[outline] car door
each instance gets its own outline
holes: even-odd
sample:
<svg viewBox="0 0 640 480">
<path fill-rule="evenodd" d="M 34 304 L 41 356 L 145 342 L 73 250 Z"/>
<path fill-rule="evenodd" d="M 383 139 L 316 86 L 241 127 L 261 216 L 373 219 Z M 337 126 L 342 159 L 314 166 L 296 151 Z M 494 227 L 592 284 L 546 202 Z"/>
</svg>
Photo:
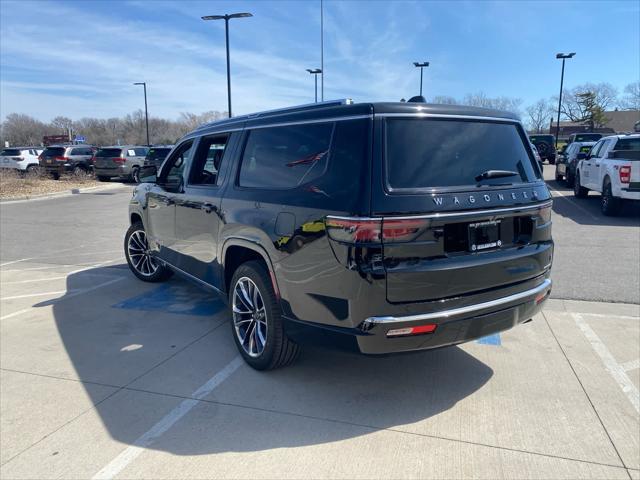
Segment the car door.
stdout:
<svg viewBox="0 0 640 480">
<path fill-rule="evenodd" d="M 145 225 L 150 246 L 157 256 L 173 265 L 177 265 L 179 256 L 175 246 L 176 240 L 175 218 L 176 202 L 182 200 L 184 196 L 184 178 L 194 144 L 194 140 L 190 139 L 185 141 L 176 148 L 169 159 L 163 165 L 155 185 L 151 187 L 147 193 L 147 225 Z"/>
<path fill-rule="evenodd" d="M 582 160 L 580 171 L 580 182 L 582 186 L 590 189 L 593 188 L 594 182 L 591 176 L 594 174 L 593 169 L 598 153 L 602 147 L 603 141 L 599 141 L 592 149 L 590 153 L 586 159 Z"/>
<path fill-rule="evenodd" d="M 176 250 L 179 254 L 178 268 L 191 275 L 217 288 L 221 287 L 220 263 L 218 259 L 218 235 L 222 221 L 220 211 L 224 181 L 233 154 L 237 146 L 240 133 L 215 133 L 200 138 L 190 165 L 184 198 L 176 202 Z"/>
<path fill-rule="evenodd" d="M 616 139 L 612 138 L 604 141 L 602 146 L 598 153 L 598 157 L 593 160 L 595 160 L 593 168 L 594 175 L 593 177 L 594 185 L 593 189 L 601 190 L 606 172 L 607 165 L 605 160 L 608 156 L 608 152 L 613 149 L 614 144 L 616 143 Z"/>
<path fill-rule="evenodd" d="M 595 153 L 589 157 L 589 171 L 588 182 L 586 185 L 588 189 L 599 190 L 602 184 L 602 180 L 600 177 L 600 170 L 603 159 L 609 144 L 611 140 L 601 140 L 598 150 L 594 152 Z"/>
</svg>

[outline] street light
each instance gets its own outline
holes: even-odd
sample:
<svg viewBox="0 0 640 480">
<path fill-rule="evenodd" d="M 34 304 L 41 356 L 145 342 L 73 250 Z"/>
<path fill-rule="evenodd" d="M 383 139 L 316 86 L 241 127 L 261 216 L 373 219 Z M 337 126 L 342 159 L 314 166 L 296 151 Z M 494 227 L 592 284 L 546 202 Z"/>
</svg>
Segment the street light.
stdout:
<svg viewBox="0 0 640 480">
<path fill-rule="evenodd" d="M 418 62 L 414 62 L 414 66 L 417 68 L 420 68 L 420 96 L 422 96 L 423 86 L 423 68 L 429 66 L 429 62 L 421 62 L 423 63 Z"/>
<path fill-rule="evenodd" d="M 310 74 L 314 75 L 315 83 L 315 101 L 317 104 L 318 100 L 318 83 L 317 76 L 322 73 L 322 69 L 306 69 Z"/>
<path fill-rule="evenodd" d="M 148 113 L 147 102 L 146 82 L 137 82 L 133 84 L 136 85 L 142 85 L 144 89 L 145 114 L 146 126 L 146 132 L 147 146 L 150 146 L 149 131 Z"/>
<path fill-rule="evenodd" d="M 231 92 L 230 69 L 229 39 L 229 32 L 228 30 L 229 20 L 233 18 L 239 18 L 250 17 L 254 16 L 250 13 L 244 12 L 246 13 L 239 13 L 220 15 L 213 15 L 200 17 L 205 21 L 212 20 L 225 20 L 226 53 L 227 73 L 228 107 L 228 116 L 231 117 L 232 115 L 231 102 Z"/>
<path fill-rule="evenodd" d="M 557 122 L 556 130 L 555 147 L 557 151 L 558 140 L 560 126 L 559 124 L 560 120 L 561 106 L 563 86 L 564 71 L 565 65 L 565 60 L 573 57 L 577 53 L 573 52 L 573 53 L 566 54 L 560 53 L 556 54 L 556 59 L 562 59 L 562 68 L 560 90 L 558 107 Z"/>
</svg>

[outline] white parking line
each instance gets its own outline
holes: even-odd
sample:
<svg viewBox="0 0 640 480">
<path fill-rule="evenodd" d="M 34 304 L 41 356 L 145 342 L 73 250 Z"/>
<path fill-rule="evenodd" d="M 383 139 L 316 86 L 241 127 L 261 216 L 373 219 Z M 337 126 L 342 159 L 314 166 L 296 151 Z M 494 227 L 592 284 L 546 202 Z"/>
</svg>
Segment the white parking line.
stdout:
<svg viewBox="0 0 640 480">
<path fill-rule="evenodd" d="M 640 359 L 637 359 L 632 361 L 626 362 L 622 364 L 621 365 L 624 371 L 631 371 L 636 369 L 640 369 Z"/>
<path fill-rule="evenodd" d="M 23 262 L 34 259 L 32 258 L 25 258 L 21 259 L 10 261 L 0 264 L 0 267 L 4 267 L 4 266 L 13 264 Z"/>
<path fill-rule="evenodd" d="M 117 475 L 133 461 L 149 446 L 199 403 L 198 400 L 203 398 L 209 394 L 239 368 L 244 362 L 240 356 L 236 356 L 232 361 L 228 363 L 225 367 L 194 392 L 191 395 L 192 398 L 184 400 L 150 429 L 128 447 L 106 466 L 93 476 L 93 480 L 100 479 L 112 479 Z"/>
<path fill-rule="evenodd" d="M 50 301 L 50 304 L 58 303 L 59 302 L 76 296 L 82 294 L 92 291 L 125 279 L 127 277 L 118 277 L 103 283 L 84 289 L 77 290 L 62 297 Z M 27 313 L 33 310 L 33 307 L 30 307 L 0 317 L 0 321 L 15 317 L 24 313 Z"/>
<path fill-rule="evenodd" d="M 593 317 L 602 318 L 613 318 L 617 319 L 634 320 L 638 320 L 640 319 L 640 315 L 636 316 L 623 315 L 611 314 L 587 313 L 586 313 L 582 312 L 581 315 L 585 315 Z"/>
<path fill-rule="evenodd" d="M 592 218 L 596 220 L 600 220 L 599 218 L 582 206 L 577 203 L 574 198 L 570 197 L 569 195 L 562 192 L 552 187 L 547 183 L 548 188 L 556 195 L 554 196 L 560 196 L 566 198 L 574 206 Z"/>
<path fill-rule="evenodd" d="M 618 363 L 602 341 L 582 317 L 580 313 L 571 313 L 574 320 L 603 362 L 606 369 L 618 384 L 638 413 L 640 413 L 640 393 L 638 389 L 626 373 L 624 368 Z"/>
<path fill-rule="evenodd" d="M 64 279 L 73 274 L 101 267 L 119 260 L 120 259 L 113 259 L 97 264 L 91 265 L 78 269 L 69 272 L 63 276 L 34 279 L 17 281 L 9 282 L 0 282 L 4 285 L 10 285 L 31 283 Z M 108 274 L 100 273 L 94 273 L 90 275 L 99 276 L 109 276 Z"/>
<path fill-rule="evenodd" d="M 19 295 L 7 297 L 0 297 L 0 301 L 12 300 L 17 299 L 28 298 L 42 296 L 57 295 L 61 294 L 72 293 L 77 290 L 62 290 L 60 291 L 46 292 L 29 294 Z"/>
</svg>

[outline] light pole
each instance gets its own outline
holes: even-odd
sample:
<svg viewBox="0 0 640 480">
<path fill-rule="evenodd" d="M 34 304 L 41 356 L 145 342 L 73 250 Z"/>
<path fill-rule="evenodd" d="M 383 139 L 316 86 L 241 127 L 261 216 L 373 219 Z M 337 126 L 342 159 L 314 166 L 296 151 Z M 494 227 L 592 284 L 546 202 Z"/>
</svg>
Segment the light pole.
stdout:
<svg viewBox="0 0 640 480">
<path fill-rule="evenodd" d="M 150 146 L 149 129 L 148 115 L 147 100 L 146 82 L 137 82 L 133 84 L 136 85 L 142 85 L 144 89 L 145 114 L 146 126 L 146 132 L 147 146 Z"/>
<path fill-rule="evenodd" d="M 227 73 L 228 115 L 230 119 L 232 115 L 231 98 L 230 62 L 229 45 L 229 32 L 228 28 L 230 19 L 237 18 L 251 17 L 254 16 L 250 13 L 244 12 L 246 13 L 237 13 L 221 15 L 213 15 L 200 17 L 205 21 L 212 20 L 225 20 L 226 55 Z"/>
<path fill-rule="evenodd" d="M 556 130 L 555 147 L 557 151 L 559 132 L 560 126 L 559 124 L 560 120 L 561 106 L 563 87 L 563 83 L 565 64 L 565 60 L 572 58 L 575 54 L 575 52 L 567 54 L 560 53 L 556 54 L 556 59 L 562 59 L 562 64 L 561 79 L 559 99 L 558 107 L 557 120 Z"/>
<path fill-rule="evenodd" d="M 315 101 L 317 104 L 318 100 L 318 81 L 317 76 L 322 73 L 322 69 L 306 69 L 306 71 L 313 75 L 314 75 L 315 83 Z"/>
<path fill-rule="evenodd" d="M 414 62 L 414 66 L 418 68 L 420 68 L 420 96 L 422 96 L 423 86 L 423 68 L 429 66 L 429 62 L 421 62 L 423 63 L 418 62 Z"/>
</svg>

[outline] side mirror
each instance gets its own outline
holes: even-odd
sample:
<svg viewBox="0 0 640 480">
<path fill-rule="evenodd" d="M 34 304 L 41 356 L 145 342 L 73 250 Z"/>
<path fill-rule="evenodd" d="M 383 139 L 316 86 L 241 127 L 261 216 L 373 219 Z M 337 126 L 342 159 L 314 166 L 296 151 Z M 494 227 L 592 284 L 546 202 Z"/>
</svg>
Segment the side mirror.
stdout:
<svg viewBox="0 0 640 480">
<path fill-rule="evenodd" d="M 587 158 L 587 154 L 585 153 L 578 153 L 576 158 L 578 159 L 576 160 L 582 160 Z"/>
<path fill-rule="evenodd" d="M 156 183 L 157 179 L 157 167 L 154 165 L 149 165 L 141 167 L 139 173 L 140 183 Z"/>
</svg>

